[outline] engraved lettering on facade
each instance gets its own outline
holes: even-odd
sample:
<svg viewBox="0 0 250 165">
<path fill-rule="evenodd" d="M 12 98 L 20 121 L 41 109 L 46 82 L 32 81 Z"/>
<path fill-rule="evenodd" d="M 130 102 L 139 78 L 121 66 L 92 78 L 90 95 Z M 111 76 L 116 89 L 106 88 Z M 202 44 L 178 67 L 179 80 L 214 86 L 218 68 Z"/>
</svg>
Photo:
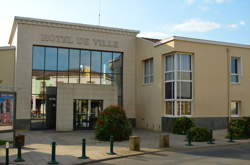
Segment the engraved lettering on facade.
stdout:
<svg viewBox="0 0 250 165">
<path fill-rule="evenodd" d="M 118 41 L 106 40 L 93 38 L 93 39 L 82 37 L 77 37 L 73 39 L 73 37 L 69 36 L 60 35 L 46 34 L 41 34 L 41 41 L 50 42 L 63 43 L 67 43 L 74 44 L 74 43 L 79 45 L 90 46 L 92 45 L 98 47 L 116 48 L 120 47 L 119 46 L 119 42 Z"/>
</svg>

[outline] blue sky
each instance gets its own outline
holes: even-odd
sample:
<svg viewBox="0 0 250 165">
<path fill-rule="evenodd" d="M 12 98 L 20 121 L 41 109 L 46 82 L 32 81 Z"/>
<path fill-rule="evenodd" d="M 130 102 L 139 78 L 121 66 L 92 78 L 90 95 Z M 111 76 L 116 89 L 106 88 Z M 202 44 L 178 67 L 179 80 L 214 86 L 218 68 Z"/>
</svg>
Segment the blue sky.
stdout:
<svg viewBox="0 0 250 165">
<path fill-rule="evenodd" d="M 169 36 L 176 35 L 188 37 L 205 39 L 239 43 L 250 44 L 250 0 L 1 0 L 0 11 L 0 46 L 8 45 L 7 43 L 14 16 L 21 16 L 72 22 L 98 25 L 98 13 L 101 8 L 101 25 L 106 26 L 117 27 L 129 29 L 140 30 L 141 32 L 140 36 L 159 38 L 165 38 Z"/>
</svg>

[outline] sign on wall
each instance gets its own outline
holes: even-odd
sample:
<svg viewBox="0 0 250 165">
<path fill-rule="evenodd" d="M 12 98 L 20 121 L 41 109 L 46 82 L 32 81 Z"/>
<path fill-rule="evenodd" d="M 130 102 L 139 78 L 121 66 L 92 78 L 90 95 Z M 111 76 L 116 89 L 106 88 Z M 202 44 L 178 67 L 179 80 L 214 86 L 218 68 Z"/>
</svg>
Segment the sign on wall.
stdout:
<svg viewBox="0 0 250 165">
<path fill-rule="evenodd" d="M 0 92 L 0 131 L 7 130 L 12 130 L 13 128 L 14 119 L 15 105 L 15 93 L 9 92 Z"/>
</svg>

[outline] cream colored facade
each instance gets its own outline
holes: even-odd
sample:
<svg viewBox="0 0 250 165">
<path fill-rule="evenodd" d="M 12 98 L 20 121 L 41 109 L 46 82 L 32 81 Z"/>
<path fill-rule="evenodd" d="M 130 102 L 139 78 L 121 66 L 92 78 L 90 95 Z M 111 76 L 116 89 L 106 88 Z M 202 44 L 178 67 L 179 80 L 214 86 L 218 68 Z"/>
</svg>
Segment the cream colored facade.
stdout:
<svg viewBox="0 0 250 165">
<path fill-rule="evenodd" d="M 14 77 L 15 69 L 15 47 L 0 47 L 0 71 L 1 69 L 0 76 L 0 86 L 1 86 L 0 90 L 3 91 L 12 91 L 14 90 L 14 86 L 15 76 Z"/>
<path fill-rule="evenodd" d="M 17 108 L 16 119 L 19 127 L 29 129 L 31 116 L 32 74 L 32 48 L 34 45 L 55 47 L 123 52 L 123 68 L 122 77 L 123 87 L 122 91 L 123 95 L 123 106 L 128 117 L 136 122 L 136 127 L 141 128 L 145 128 L 160 131 L 169 131 L 173 120 L 178 116 L 170 116 L 166 115 L 166 108 L 164 74 L 166 56 L 176 53 L 183 53 L 191 55 L 192 59 L 192 86 L 191 117 L 201 126 L 218 129 L 225 128 L 230 117 L 230 105 L 231 101 L 240 101 L 239 117 L 250 116 L 250 94 L 248 86 L 250 83 L 250 45 L 245 45 L 203 40 L 180 37 L 175 36 L 164 40 L 155 40 L 135 37 L 139 31 L 80 24 L 28 18 L 16 17 L 13 26 L 10 38 L 9 44 L 12 44 L 14 38 L 16 38 L 16 49 L 5 50 L 0 50 L 1 63 L 8 61 L 12 65 L 0 65 L 10 72 L 6 74 L 1 73 L 0 79 L 4 79 L 5 85 L 15 86 L 15 90 L 17 93 Z M 65 84 L 59 83 L 57 87 L 57 94 L 56 127 L 57 131 L 69 131 L 73 129 L 73 99 L 100 99 L 104 101 L 104 108 L 112 104 L 117 104 L 117 87 L 113 85 L 69 84 Z M 241 57 L 241 65 L 240 82 L 237 84 L 231 84 L 231 56 L 237 57 Z M 144 84 L 144 61 L 148 59 L 153 59 L 153 83 Z M 8 53 L 11 56 L 5 57 Z M 7 54 L 3 57 L 2 53 Z M 15 60 L 13 57 L 15 51 Z"/>
</svg>

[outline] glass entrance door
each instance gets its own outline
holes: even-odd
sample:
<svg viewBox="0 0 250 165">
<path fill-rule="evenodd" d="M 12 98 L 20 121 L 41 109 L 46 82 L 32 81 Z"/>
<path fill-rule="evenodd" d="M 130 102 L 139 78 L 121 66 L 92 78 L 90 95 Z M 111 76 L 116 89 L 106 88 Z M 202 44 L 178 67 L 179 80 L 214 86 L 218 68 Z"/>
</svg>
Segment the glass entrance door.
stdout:
<svg viewBox="0 0 250 165">
<path fill-rule="evenodd" d="M 74 129 L 94 129 L 96 120 L 98 116 L 98 115 L 103 109 L 103 100 L 89 100 L 75 99 L 73 103 L 74 117 L 73 123 L 74 127 Z"/>
</svg>

